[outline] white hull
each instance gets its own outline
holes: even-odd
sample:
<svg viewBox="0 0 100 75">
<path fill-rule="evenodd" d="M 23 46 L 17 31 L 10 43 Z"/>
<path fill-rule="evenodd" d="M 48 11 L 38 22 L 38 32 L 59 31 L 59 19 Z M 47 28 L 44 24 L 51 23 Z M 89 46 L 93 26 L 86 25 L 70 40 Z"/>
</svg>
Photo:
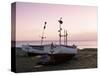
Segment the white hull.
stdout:
<svg viewBox="0 0 100 75">
<path fill-rule="evenodd" d="M 61 45 L 63 46 L 56 45 L 58 46 L 54 46 L 51 50 L 51 46 L 49 45 L 40 46 L 36 46 L 32 45 L 34 46 L 30 45 L 23 45 L 22 48 L 22 50 L 26 51 L 26 52 L 40 54 L 46 54 L 44 53 L 48 54 L 52 54 L 52 50 L 53 52 L 53 54 L 77 54 L 77 48 L 76 48 L 72 46 L 65 46 Z"/>
</svg>

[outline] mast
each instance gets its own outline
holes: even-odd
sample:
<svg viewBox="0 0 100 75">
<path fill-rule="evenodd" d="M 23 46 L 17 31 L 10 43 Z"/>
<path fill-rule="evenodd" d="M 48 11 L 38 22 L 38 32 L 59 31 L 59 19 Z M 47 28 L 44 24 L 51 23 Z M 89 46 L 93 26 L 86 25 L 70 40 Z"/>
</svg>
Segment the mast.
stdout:
<svg viewBox="0 0 100 75">
<path fill-rule="evenodd" d="M 63 18 L 61 17 L 59 21 L 58 19 L 59 25 L 59 31 L 58 29 L 59 35 L 59 44 L 61 47 L 61 29 L 62 31 L 61 25 L 63 22 L 61 19 Z"/>
<path fill-rule="evenodd" d="M 64 45 L 68 46 L 67 45 L 67 37 L 68 35 L 67 30 L 64 30 L 64 35 L 62 35 L 60 36 L 64 38 Z"/>
<path fill-rule="evenodd" d="M 44 32 L 46 27 L 47 22 L 44 22 L 43 33 L 42 31 L 41 41 L 41 46 L 43 43 L 44 38 L 47 38 L 44 36 Z"/>
<path fill-rule="evenodd" d="M 64 31 L 64 45 L 66 45 L 66 41 L 65 34 L 65 29 Z"/>
<path fill-rule="evenodd" d="M 67 38 L 68 34 L 66 29 L 66 35 L 65 33 L 66 41 L 66 47 L 67 45 Z"/>
<path fill-rule="evenodd" d="M 68 35 L 67 30 L 64 30 L 64 34 L 62 36 L 61 32 L 62 30 L 61 25 L 63 24 L 62 17 L 61 17 L 59 21 L 58 19 L 59 25 L 59 31 L 58 29 L 59 35 L 59 44 L 61 47 L 61 37 L 65 38 L 64 39 L 64 45 L 68 46 L 67 45 L 67 37 Z"/>
</svg>

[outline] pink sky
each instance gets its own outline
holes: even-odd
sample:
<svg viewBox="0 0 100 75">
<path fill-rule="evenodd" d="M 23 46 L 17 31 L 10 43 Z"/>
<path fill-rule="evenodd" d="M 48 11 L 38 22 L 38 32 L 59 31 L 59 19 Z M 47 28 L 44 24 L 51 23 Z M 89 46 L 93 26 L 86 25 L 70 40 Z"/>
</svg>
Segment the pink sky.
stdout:
<svg viewBox="0 0 100 75">
<path fill-rule="evenodd" d="M 41 36 L 45 20 L 46 22 L 47 20 L 47 24 L 45 32 L 46 38 L 47 36 L 46 40 L 58 40 L 58 29 L 59 25 L 58 21 L 61 16 L 63 21 L 62 27 L 63 29 L 67 29 L 68 31 L 69 36 L 68 37 L 69 40 L 97 40 L 97 7 L 93 6 L 84 6 L 68 5 L 52 4 L 45 4 L 35 3 L 31 3 L 17 2 L 16 11 L 16 39 L 17 41 L 32 40 L 40 40 L 40 36 Z"/>
</svg>

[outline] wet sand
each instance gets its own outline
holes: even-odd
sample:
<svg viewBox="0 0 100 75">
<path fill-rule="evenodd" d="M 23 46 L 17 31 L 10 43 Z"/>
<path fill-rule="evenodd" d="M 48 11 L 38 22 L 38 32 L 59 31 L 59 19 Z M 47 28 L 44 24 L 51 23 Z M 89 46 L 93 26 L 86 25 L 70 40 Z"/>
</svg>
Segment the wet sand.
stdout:
<svg viewBox="0 0 100 75">
<path fill-rule="evenodd" d="M 79 69 L 86 69 L 93 68 L 97 68 L 97 49 L 95 48 L 85 48 L 87 49 L 78 50 L 78 54 L 70 60 L 66 60 L 66 62 L 60 64 L 54 65 L 44 65 L 46 66 L 42 65 L 37 65 L 36 67 L 36 65 L 38 61 L 37 57 L 32 57 L 24 56 L 20 56 L 16 55 L 16 72 L 30 72 L 45 71 L 60 70 L 64 70 Z"/>
</svg>

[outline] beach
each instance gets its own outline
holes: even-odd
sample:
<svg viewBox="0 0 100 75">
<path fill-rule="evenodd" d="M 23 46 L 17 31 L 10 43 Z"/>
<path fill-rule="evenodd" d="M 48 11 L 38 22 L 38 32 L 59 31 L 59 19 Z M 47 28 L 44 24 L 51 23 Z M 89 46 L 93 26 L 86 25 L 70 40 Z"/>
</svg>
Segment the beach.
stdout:
<svg viewBox="0 0 100 75">
<path fill-rule="evenodd" d="M 66 60 L 66 62 L 60 64 L 52 65 L 36 65 L 38 61 L 39 60 L 35 57 L 37 56 L 31 56 L 31 57 L 19 55 L 16 55 L 16 72 L 31 72 L 46 71 L 60 70 L 64 70 L 79 69 L 86 69 L 97 68 L 97 48 L 83 48 L 85 49 L 80 49 L 78 50 L 78 54 L 74 56 L 71 60 Z"/>
</svg>

